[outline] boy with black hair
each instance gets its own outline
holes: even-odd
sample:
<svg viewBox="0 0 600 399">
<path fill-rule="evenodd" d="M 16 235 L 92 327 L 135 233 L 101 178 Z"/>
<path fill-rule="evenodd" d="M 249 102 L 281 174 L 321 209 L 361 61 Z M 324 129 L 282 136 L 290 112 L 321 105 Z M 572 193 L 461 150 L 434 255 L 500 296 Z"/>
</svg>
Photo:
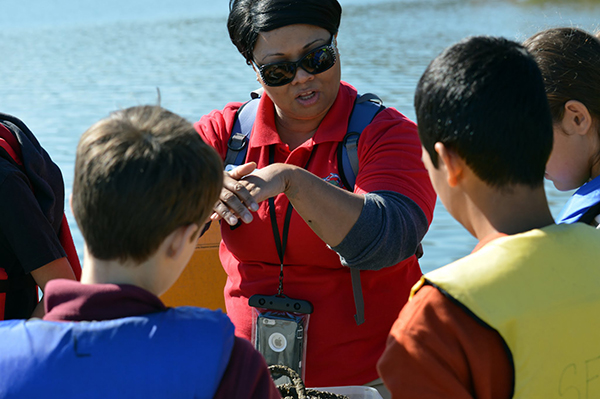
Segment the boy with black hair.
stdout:
<svg viewBox="0 0 600 399">
<path fill-rule="evenodd" d="M 54 280 L 48 283 L 45 297 L 46 313 L 43 320 L 0 322 L 0 397 L 36 397 L 41 392 L 52 397 L 125 397 L 280 398 L 263 359 L 247 341 L 235 337 L 232 322 L 219 311 L 190 307 L 166 308 L 158 297 L 174 283 L 192 255 L 201 229 L 217 199 L 222 186 L 222 164 L 216 152 L 202 141 L 188 121 L 160 107 L 140 106 L 119 111 L 98 122 L 85 132 L 78 145 L 72 199 L 73 212 L 86 242 L 81 283 L 65 280 Z"/>
<path fill-rule="evenodd" d="M 595 375 L 592 362 L 600 356 L 600 343 L 596 336 L 600 323 L 595 315 L 600 309 L 600 270 L 597 265 L 600 257 L 600 236 L 596 230 L 583 224 L 554 225 L 543 187 L 545 165 L 552 147 L 552 122 L 540 72 L 532 56 L 519 44 L 502 38 L 475 37 L 466 39 L 447 49 L 430 64 L 418 84 L 415 103 L 424 161 L 435 189 L 446 208 L 480 242 L 471 255 L 425 275 L 413 289 L 412 298 L 402 311 L 391 331 L 386 349 L 378 363 L 378 371 L 394 398 L 475 398 L 554 397 L 575 390 L 590 393 L 590 376 Z"/>
</svg>

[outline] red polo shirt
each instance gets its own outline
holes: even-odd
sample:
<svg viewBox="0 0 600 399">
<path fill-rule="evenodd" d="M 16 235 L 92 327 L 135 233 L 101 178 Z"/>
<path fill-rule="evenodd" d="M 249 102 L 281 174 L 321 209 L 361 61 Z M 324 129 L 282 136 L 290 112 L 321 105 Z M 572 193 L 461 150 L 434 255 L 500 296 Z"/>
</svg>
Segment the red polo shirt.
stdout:
<svg viewBox="0 0 600 399">
<path fill-rule="evenodd" d="M 349 269 L 341 265 L 339 256 L 324 243 L 294 210 L 291 219 L 284 264 L 284 294 L 293 298 L 309 300 L 314 306 L 308 329 L 306 371 L 306 386 L 358 385 L 377 379 L 375 365 L 384 348 L 387 335 L 400 310 L 408 298 L 410 288 L 422 275 L 415 255 L 397 265 L 377 271 L 362 271 L 361 276 L 365 307 L 365 323 L 357 327 L 353 316 L 355 312 Z M 381 190 L 395 191 L 411 198 L 431 221 L 436 196 L 421 161 L 421 148 L 415 124 L 393 108 L 385 108 L 361 134 L 358 150 L 360 168 L 353 191 L 360 194 Z M 222 222 L 221 262 L 228 275 L 225 291 L 227 311 L 236 328 L 236 336 L 251 338 L 252 311 L 247 302 L 252 294 L 272 295 L 277 293 L 280 266 L 269 215 L 268 202 L 264 200 L 251 223 L 234 229 Z M 246 160 L 256 162 L 259 168 L 269 165 L 269 148 L 274 146 L 275 162 L 301 166 L 317 176 L 330 181 L 339 176 L 337 157 L 338 145 L 343 140 L 356 95 L 354 88 L 342 81 L 337 98 L 313 137 L 292 151 L 280 139 L 275 126 L 273 101 L 266 95 L 261 98 Z M 230 103 L 223 111 L 213 111 L 194 125 L 205 141 L 216 149 L 224 160 L 238 103 Z M 278 227 L 282 231 L 285 212 L 289 202 L 284 194 L 275 198 Z"/>
</svg>

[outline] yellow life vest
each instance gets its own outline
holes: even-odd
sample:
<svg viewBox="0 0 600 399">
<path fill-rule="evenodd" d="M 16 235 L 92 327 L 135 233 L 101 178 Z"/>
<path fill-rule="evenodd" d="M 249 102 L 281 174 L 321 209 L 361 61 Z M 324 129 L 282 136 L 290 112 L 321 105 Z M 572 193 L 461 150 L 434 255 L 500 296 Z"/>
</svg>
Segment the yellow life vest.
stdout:
<svg viewBox="0 0 600 399">
<path fill-rule="evenodd" d="M 600 232 L 589 226 L 577 223 L 570 225 L 554 225 L 520 234 L 496 239 L 477 252 L 425 275 L 424 279 L 448 294 L 500 334 L 511 352 L 515 373 L 514 398 L 600 398 Z M 422 282 L 413 288 L 413 294 L 421 287 Z"/>
</svg>

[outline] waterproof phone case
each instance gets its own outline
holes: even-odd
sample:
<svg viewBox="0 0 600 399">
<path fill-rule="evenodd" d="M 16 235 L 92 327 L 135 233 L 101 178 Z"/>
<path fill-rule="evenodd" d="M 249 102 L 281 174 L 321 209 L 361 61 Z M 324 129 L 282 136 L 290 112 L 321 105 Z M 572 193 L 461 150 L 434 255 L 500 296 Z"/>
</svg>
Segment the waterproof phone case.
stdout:
<svg viewBox="0 0 600 399">
<path fill-rule="evenodd" d="M 253 307 L 253 322 L 252 341 L 255 347 L 264 357 L 268 365 L 284 365 L 291 368 L 304 378 L 307 332 L 308 328 L 309 314 L 261 307 Z M 299 301 L 284 297 L 285 299 L 290 301 L 291 309 L 294 309 L 294 302 L 300 310 L 312 310 L 312 306 L 306 301 Z M 254 296 L 249 302 L 250 306 L 254 304 L 259 306 L 270 305 L 262 301 L 258 302 L 258 299 L 270 298 L 262 296 Z M 289 377 L 273 375 L 276 384 L 289 383 Z M 283 303 L 286 308 L 285 301 L 279 301 L 279 305 Z M 281 307 L 276 305 L 270 307 Z"/>
</svg>

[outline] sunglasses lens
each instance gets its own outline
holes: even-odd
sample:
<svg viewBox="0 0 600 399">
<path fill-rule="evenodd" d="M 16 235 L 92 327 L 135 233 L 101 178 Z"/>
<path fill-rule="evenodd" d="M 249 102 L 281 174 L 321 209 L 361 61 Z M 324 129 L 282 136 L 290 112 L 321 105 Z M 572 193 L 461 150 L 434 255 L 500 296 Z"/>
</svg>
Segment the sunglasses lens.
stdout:
<svg viewBox="0 0 600 399">
<path fill-rule="evenodd" d="M 261 68 L 261 75 L 263 80 L 267 85 L 272 86 L 280 86 L 289 83 L 294 79 L 296 71 L 296 65 L 293 63 L 286 62 L 280 63 L 267 65 Z"/>
<path fill-rule="evenodd" d="M 335 61 L 335 56 L 332 51 L 330 47 L 324 47 L 316 50 L 306 55 L 301 61 L 301 65 L 303 69 L 312 74 L 317 74 L 325 71 L 329 69 L 334 65 Z"/>
</svg>

